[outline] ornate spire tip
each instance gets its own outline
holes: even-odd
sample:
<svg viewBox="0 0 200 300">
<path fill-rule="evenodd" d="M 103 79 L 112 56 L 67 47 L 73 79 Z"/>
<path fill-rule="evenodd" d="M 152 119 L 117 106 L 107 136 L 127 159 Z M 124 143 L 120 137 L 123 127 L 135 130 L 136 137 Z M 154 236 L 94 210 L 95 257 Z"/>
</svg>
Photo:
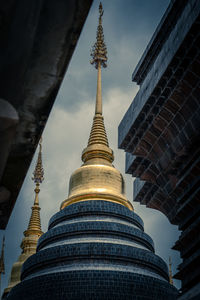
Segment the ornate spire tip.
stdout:
<svg viewBox="0 0 200 300">
<path fill-rule="evenodd" d="M 44 170 L 42 164 L 42 138 L 41 136 L 39 143 L 39 151 L 36 165 L 35 170 L 34 169 L 32 180 L 37 184 L 41 184 L 44 179 Z"/>
<path fill-rule="evenodd" d="M 102 17 L 104 12 L 103 9 L 102 4 L 100 1 L 99 8 L 99 23 L 97 29 L 96 42 L 92 48 L 91 53 L 91 55 L 93 59 L 91 60 L 91 64 L 94 64 L 97 70 L 99 63 L 103 68 L 107 67 L 107 49 L 104 41 L 104 37 L 102 23 Z"/>
</svg>

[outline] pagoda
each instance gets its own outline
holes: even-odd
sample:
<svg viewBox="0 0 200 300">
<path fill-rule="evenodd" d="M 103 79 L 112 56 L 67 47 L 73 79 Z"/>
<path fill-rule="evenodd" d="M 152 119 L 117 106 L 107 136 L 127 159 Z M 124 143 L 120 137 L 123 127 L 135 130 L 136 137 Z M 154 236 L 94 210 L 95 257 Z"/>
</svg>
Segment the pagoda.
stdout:
<svg viewBox="0 0 200 300">
<path fill-rule="evenodd" d="M 160 299 L 177 299 L 177 289 L 169 283 L 168 267 L 162 259 L 154 253 L 154 244 L 150 236 L 145 233 L 142 219 L 135 213 L 132 205 L 125 195 L 125 183 L 122 175 L 113 165 L 114 157 L 113 152 L 109 145 L 104 124 L 102 109 L 101 69 L 107 67 L 107 52 L 104 40 L 102 23 L 103 9 L 100 2 L 99 11 L 99 22 L 97 30 L 97 38 L 92 51 L 92 63 L 97 70 L 97 89 L 95 110 L 92 127 L 87 146 L 82 153 L 83 164 L 71 175 L 69 185 L 69 193 L 67 199 L 62 202 L 60 211 L 50 219 L 48 230 L 39 240 L 37 248 L 37 253 L 30 257 L 25 263 L 22 270 L 21 283 L 14 287 L 9 296 L 8 300 L 41 300 L 46 299 L 50 300 L 99 299 L 121 299 Z"/>
</svg>

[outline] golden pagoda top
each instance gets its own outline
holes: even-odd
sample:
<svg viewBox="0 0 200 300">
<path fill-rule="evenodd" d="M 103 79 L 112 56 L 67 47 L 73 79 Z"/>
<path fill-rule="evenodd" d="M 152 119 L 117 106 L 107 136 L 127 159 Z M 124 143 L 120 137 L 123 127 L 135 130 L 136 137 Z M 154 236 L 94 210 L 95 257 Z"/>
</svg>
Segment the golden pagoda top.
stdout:
<svg viewBox="0 0 200 300">
<path fill-rule="evenodd" d="M 101 67 L 106 67 L 107 57 L 107 51 L 104 39 L 102 23 L 103 10 L 101 2 L 99 8 L 99 22 L 97 30 L 96 42 L 92 49 L 91 55 L 93 59 L 90 64 L 94 64 L 98 72 L 97 75 L 97 88 L 96 97 L 95 114 L 94 114 L 92 127 L 89 138 L 87 147 L 82 151 L 82 157 L 83 165 L 74 172 L 71 176 L 69 186 L 69 191 L 68 198 L 62 202 L 61 209 L 62 209 L 71 204 L 82 201 L 95 200 L 101 200 L 113 202 L 121 204 L 132 210 L 133 208 L 131 204 L 127 199 L 125 195 L 125 185 L 124 180 L 121 174 L 112 164 L 114 159 L 113 150 L 109 146 L 106 132 L 104 124 L 104 119 L 102 115 L 102 97 L 101 74 Z"/>
</svg>

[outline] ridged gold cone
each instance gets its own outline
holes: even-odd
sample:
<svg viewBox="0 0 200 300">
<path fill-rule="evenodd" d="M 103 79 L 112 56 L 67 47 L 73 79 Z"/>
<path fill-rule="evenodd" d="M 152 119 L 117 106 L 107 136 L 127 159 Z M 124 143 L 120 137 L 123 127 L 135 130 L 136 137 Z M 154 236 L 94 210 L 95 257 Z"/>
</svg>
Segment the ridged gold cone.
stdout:
<svg viewBox="0 0 200 300">
<path fill-rule="evenodd" d="M 109 147 L 107 136 L 105 129 L 103 116 L 99 114 L 96 114 L 93 119 L 93 123 L 89 139 L 88 144 L 88 146 L 95 144 L 102 144 L 108 147 Z"/>
<path fill-rule="evenodd" d="M 30 234 L 28 233 L 34 231 L 41 235 L 41 225 L 40 214 L 40 210 L 38 198 L 39 189 L 38 186 L 35 190 L 36 195 L 35 198 L 34 204 L 32 208 L 32 211 L 27 230 L 25 232 L 26 235 Z"/>
</svg>

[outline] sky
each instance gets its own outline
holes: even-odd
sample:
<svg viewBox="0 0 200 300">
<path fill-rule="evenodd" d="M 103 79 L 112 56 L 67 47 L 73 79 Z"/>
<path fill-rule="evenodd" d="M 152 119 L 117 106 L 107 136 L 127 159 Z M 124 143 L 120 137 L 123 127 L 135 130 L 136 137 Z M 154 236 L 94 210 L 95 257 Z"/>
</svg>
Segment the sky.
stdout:
<svg viewBox="0 0 200 300">
<path fill-rule="evenodd" d="M 102 71 L 102 84 L 103 114 L 110 147 L 114 150 L 115 158 L 114 165 L 125 177 L 127 198 L 133 203 L 135 211 L 143 219 L 145 231 L 154 239 L 156 254 L 162 257 L 167 264 L 170 255 L 172 259 L 172 271 L 175 275 L 177 266 L 181 261 L 178 252 L 171 249 L 180 234 L 176 226 L 170 224 L 168 220 L 161 212 L 147 208 L 133 201 L 133 178 L 125 173 L 125 152 L 117 148 L 118 126 L 120 122 L 139 89 L 137 85 L 131 81 L 131 76 L 136 66 L 171 0 L 102 0 L 104 11 L 103 20 L 104 34 L 108 52 L 108 67 Z M 70 176 L 81 164 L 81 151 L 86 147 L 93 119 L 96 94 L 96 69 L 90 63 L 90 50 L 95 42 L 98 22 L 98 9 L 99 1 L 94 1 L 83 29 L 56 100 L 43 134 L 43 153 L 44 181 L 41 185 L 40 200 L 42 228 L 46 232 L 50 217 L 59 210 L 61 202 L 68 197 L 68 184 Z M 9 221 L 6 231 L 0 231 L 0 245 L 4 233 L 6 238 L 5 257 L 6 274 L 2 276 L 2 291 L 7 285 L 12 265 L 17 259 L 21 252 L 20 245 L 23 237 L 23 233 L 27 228 L 34 199 L 34 184 L 31 179 L 37 158 L 38 148 L 37 150 Z M 175 279 L 174 284 L 180 289 L 180 282 Z"/>
</svg>

